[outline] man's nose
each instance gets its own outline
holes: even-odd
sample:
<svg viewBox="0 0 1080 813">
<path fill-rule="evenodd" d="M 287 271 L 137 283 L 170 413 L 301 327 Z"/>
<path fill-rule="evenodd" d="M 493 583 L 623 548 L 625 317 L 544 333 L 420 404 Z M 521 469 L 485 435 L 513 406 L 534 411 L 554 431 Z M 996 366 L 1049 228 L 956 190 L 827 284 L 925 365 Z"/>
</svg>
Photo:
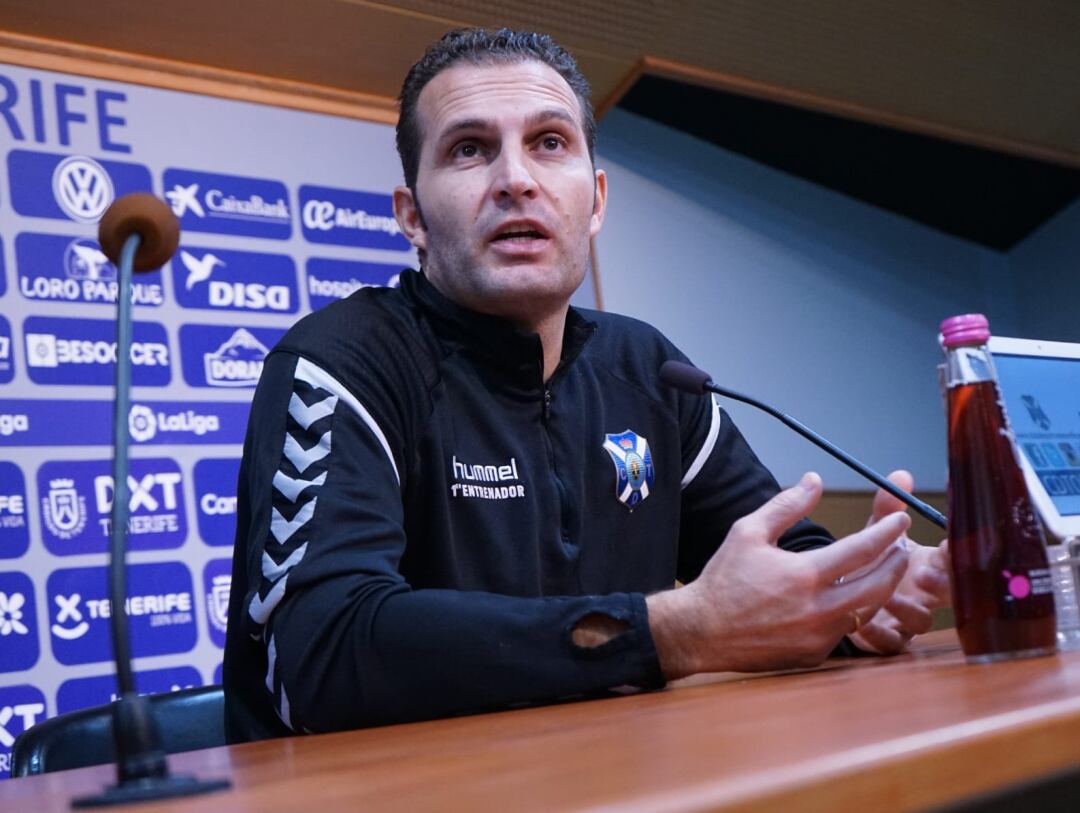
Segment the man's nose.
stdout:
<svg viewBox="0 0 1080 813">
<path fill-rule="evenodd" d="M 537 182 L 532 172 L 527 153 L 522 149 L 509 149 L 503 148 L 494 166 L 495 176 L 493 186 L 493 192 L 497 200 L 502 201 L 535 196 L 538 188 Z"/>
</svg>

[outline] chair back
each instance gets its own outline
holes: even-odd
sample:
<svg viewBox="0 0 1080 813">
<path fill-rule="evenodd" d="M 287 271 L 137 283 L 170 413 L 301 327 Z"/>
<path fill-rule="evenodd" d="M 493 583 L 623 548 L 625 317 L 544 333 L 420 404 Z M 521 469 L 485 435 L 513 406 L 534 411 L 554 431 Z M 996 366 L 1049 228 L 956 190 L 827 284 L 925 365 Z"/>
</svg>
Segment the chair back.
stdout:
<svg viewBox="0 0 1080 813">
<path fill-rule="evenodd" d="M 75 711 L 45 720 L 32 726 L 16 739 L 11 754 L 11 777 L 18 777 L 107 763 L 115 760 L 112 732 L 112 703 Z M 224 745 L 224 697 L 221 685 L 213 685 L 148 696 L 160 735 L 162 748 L 168 754 Z"/>
</svg>

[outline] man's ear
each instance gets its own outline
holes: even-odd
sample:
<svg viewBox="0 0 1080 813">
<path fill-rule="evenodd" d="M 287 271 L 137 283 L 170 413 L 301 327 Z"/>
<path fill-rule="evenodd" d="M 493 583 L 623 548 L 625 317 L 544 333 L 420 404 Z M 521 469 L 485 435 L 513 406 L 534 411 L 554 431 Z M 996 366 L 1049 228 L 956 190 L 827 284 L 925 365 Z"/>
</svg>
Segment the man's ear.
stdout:
<svg viewBox="0 0 1080 813">
<path fill-rule="evenodd" d="M 602 226 L 606 209 L 607 189 L 607 184 L 606 173 L 602 170 L 595 170 L 595 180 L 593 210 L 591 215 L 589 232 L 591 237 L 595 237 L 599 232 Z"/>
<path fill-rule="evenodd" d="M 412 191 L 407 186 L 399 186 L 394 189 L 393 196 L 393 211 L 400 228 L 407 240 L 419 251 L 427 251 L 427 234 L 419 206 Z"/>
</svg>

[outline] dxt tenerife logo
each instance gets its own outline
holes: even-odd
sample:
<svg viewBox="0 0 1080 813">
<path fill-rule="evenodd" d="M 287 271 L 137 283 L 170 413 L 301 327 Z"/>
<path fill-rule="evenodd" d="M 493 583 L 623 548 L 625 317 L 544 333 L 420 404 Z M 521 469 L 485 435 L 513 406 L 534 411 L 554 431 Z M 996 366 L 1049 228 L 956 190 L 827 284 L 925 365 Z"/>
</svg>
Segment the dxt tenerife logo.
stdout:
<svg viewBox="0 0 1080 813">
<path fill-rule="evenodd" d="M 98 160 L 85 156 L 68 156 L 13 149 L 8 155 L 8 166 L 13 207 L 20 215 L 69 220 L 86 224 L 96 223 L 115 198 L 131 192 L 152 190 L 152 179 L 146 167 L 134 163 Z"/>
<path fill-rule="evenodd" d="M 345 298 L 361 288 L 372 287 L 398 287 L 401 266 L 324 258 L 312 258 L 306 263 L 307 283 L 309 299 L 312 309 L 317 310 L 338 299 Z"/>
<path fill-rule="evenodd" d="M 208 562 L 203 573 L 203 582 L 210 636 L 217 646 L 224 648 L 227 627 L 231 582 L 231 559 L 215 559 Z"/>
<path fill-rule="evenodd" d="M 85 708 L 107 704 L 118 699 L 115 675 L 97 675 L 89 677 L 68 679 L 62 683 L 57 692 L 57 713 L 61 714 Z M 160 669 L 137 671 L 134 675 L 136 690 L 142 694 L 162 694 L 203 685 L 199 672 L 190 665 Z"/>
<path fill-rule="evenodd" d="M 287 240 L 291 235 L 291 214 L 288 203 L 288 192 L 284 184 L 271 180 L 207 173 L 190 170 L 170 168 L 165 170 L 163 183 L 166 196 L 184 231 L 208 232 Z"/>
<path fill-rule="evenodd" d="M 252 388 L 257 384 L 263 368 L 264 361 L 272 346 L 284 335 L 284 330 L 278 329 L 187 324 L 181 326 L 179 334 L 183 374 L 186 382 L 195 387 L 235 388 L 245 387 Z"/>
<path fill-rule="evenodd" d="M 55 555 L 89 554 L 105 552 L 111 532 L 111 516 L 116 489 L 109 460 L 96 461 L 57 461 L 43 464 L 38 472 L 38 490 L 41 497 L 42 535 L 46 548 Z M 174 548 L 183 544 L 187 531 L 184 509 L 183 478 L 178 463 L 168 458 L 141 458 L 132 461 L 127 481 L 129 516 L 127 523 L 128 540 L 132 550 L 144 550 Z"/>
<path fill-rule="evenodd" d="M 0 573 L 0 652 L 3 656 L 0 660 L 0 672 L 13 672 L 31 668 L 38 661 L 39 649 L 34 588 L 28 576 L 18 572 Z"/>
<path fill-rule="evenodd" d="M 29 547 L 25 482 L 20 468 L 12 462 L 1 461 L 0 466 L 0 559 L 16 558 L 24 554 Z"/>
<path fill-rule="evenodd" d="M 190 651 L 195 646 L 197 636 L 191 575 L 186 566 L 178 562 L 128 565 L 129 587 L 124 609 L 129 617 L 132 640 L 132 653 L 135 658 Z M 107 597 L 105 566 L 55 570 L 48 578 L 46 589 L 52 619 L 50 629 L 53 653 L 59 662 L 66 665 L 110 661 L 111 655 L 109 621 L 113 609 Z"/>
<path fill-rule="evenodd" d="M 10 778 L 11 762 L 11 750 L 17 737 L 37 723 L 45 719 L 46 713 L 45 699 L 41 691 L 29 684 L 0 688 L 0 779 Z"/>
<path fill-rule="evenodd" d="M 298 295 L 295 264 L 290 256 L 282 255 L 184 247 L 171 262 L 173 273 L 173 286 L 178 303 L 184 308 L 281 313 L 295 313 L 298 309 Z"/>
<path fill-rule="evenodd" d="M 15 246 L 18 274 L 18 287 L 22 296 L 31 300 L 115 304 L 118 296 L 117 270 L 104 254 L 96 241 L 88 238 L 30 233 L 22 233 L 17 236 Z M 159 307 L 164 300 L 160 269 L 147 273 L 138 275 L 132 285 L 132 304 Z"/>
<path fill-rule="evenodd" d="M 196 497 L 198 527 L 201 538 L 207 544 L 213 546 L 229 546 L 233 544 L 236 528 L 237 488 L 240 460 L 234 459 L 205 459 L 197 461 L 194 468 L 194 485 Z"/>
<path fill-rule="evenodd" d="M 76 319 L 45 317 L 28 317 L 24 322 L 27 368 L 31 380 L 38 384 L 86 385 L 110 385 L 114 384 L 117 349 L 114 323 L 107 320 Z M 133 340 L 130 350 L 133 383 L 137 386 L 166 386 L 171 379 L 170 357 L 165 327 L 158 323 L 135 322 L 133 326 Z"/>
<path fill-rule="evenodd" d="M 309 242 L 402 251 L 409 251 L 412 247 L 402 234 L 393 213 L 391 195 L 308 185 L 303 185 L 299 191 L 303 235 Z"/>
<path fill-rule="evenodd" d="M 14 376 L 14 353 L 12 349 L 12 336 L 11 327 L 6 318 L 0 315 L 0 384 L 10 382 Z"/>
</svg>

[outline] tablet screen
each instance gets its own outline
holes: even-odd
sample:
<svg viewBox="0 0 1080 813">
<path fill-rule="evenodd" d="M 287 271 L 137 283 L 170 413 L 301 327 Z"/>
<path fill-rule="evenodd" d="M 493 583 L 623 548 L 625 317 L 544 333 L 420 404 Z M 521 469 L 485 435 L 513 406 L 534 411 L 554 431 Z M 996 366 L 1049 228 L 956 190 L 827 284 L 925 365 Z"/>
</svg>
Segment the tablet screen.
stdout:
<svg viewBox="0 0 1080 813">
<path fill-rule="evenodd" d="M 1080 359 L 1036 357 L 995 352 L 993 357 L 1010 422 L 1019 448 L 1033 470 L 1059 514 L 1063 516 L 1080 516 Z"/>
</svg>

